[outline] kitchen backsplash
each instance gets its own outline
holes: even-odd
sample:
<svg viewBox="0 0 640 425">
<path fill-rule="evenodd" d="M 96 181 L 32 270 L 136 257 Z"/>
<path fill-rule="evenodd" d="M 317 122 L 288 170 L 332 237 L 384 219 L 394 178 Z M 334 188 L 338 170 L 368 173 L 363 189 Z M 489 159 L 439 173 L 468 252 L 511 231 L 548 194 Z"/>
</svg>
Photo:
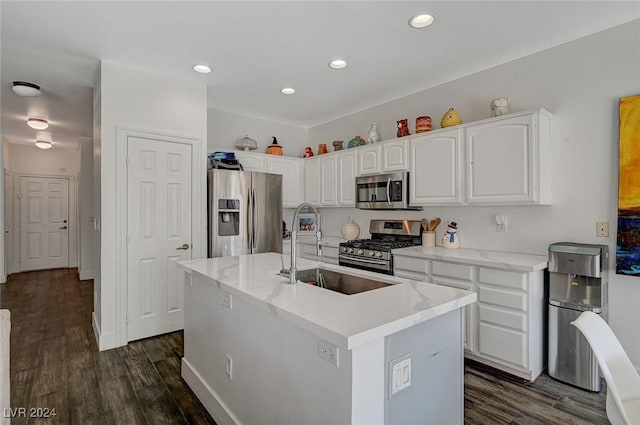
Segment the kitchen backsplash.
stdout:
<svg viewBox="0 0 640 425">
<path fill-rule="evenodd" d="M 553 223 L 553 206 L 540 206 L 476 207 L 463 206 L 461 207 L 428 207 L 421 211 L 374 211 L 351 208 L 320 208 L 323 234 L 329 236 L 341 236 L 341 226 L 351 217 L 360 227 L 360 238 L 369 238 L 368 226 L 371 219 L 407 219 L 418 220 L 422 218 L 433 219 L 440 216 L 442 222 L 437 229 L 436 241 L 439 241 L 446 228 L 446 223 L 452 220 L 457 222 L 462 248 L 469 248 L 516 252 L 532 254 L 546 255 L 549 243 L 568 240 L 589 243 L 606 243 L 606 239 L 594 237 L 593 229 L 584 230 L 584 239 L 576 240 L 572 223 Z M 495 218 L 497 214 L 507 218 L 507 232 L 498 232 Z M 284 218 L 290 230 L 294 209 L 284 209 Z"/>
</svg>

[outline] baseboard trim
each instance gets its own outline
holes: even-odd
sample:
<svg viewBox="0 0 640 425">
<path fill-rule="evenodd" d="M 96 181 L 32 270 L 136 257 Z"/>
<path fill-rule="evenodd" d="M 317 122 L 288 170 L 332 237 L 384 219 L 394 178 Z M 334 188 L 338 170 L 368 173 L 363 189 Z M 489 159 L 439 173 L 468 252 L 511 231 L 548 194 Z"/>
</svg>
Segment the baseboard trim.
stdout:
<svg viewBox="0 0 640 425">
<path fill-rule="evenodd" d="M 84 271 L 78 270 L 79 280 L 83 281 L 86 280 L 90 280 L 94 279 L 94 276 L 93 271 L 89 270 L 90 271 Z"/>
<path fill-rule="evenodd" d="M 92 322 L 94 333 L 99 350 L 99 351 L 103 351 L 118 347 L 116 334 L 113 332 L 106 334 L 102 334 L 97 319 L 95 312 L 92 312 Z"/>
<path fill-rule="evenodd" d="M 218 425 L 241 425 L 240 420 L 235 416 L 212 388 L 208 385 L 197 371 L 184 356 L 182 362 L 182 377 L 215 420 Z"/>
</svg>

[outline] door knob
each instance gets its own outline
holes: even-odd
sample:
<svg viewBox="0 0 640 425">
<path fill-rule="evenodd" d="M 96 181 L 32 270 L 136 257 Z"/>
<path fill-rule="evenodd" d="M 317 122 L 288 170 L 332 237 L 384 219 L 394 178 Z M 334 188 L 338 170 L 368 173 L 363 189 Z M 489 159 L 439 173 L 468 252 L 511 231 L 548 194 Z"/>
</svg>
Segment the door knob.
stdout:
<svg viewBox="0 0 640 425">
<path fill-rule="evenodd" d="M 66 226 L 64 226 L 62 227 L 58 228 L 62 230 L 69 228 Z"/>
<path fill-rule="evenodd" d="M 178 250 L 185 250 L 189 249 L 190 245 L 186 243 L 181 246 L 176 248 Z"/>
</svg>

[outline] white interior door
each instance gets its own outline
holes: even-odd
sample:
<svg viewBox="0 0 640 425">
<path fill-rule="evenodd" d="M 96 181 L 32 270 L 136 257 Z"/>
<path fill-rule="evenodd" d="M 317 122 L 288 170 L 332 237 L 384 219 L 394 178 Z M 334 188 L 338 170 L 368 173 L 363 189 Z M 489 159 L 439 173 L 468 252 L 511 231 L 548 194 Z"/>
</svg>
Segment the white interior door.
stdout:
<svg viewBox="0 0 640 425">
<path fill-rule="evenodd" d="M 191 221 L 192 145 L 143 138 L 129 137 L 127 145 L 128 159 L 127 176 L 128 198 L 127 225 L 127 282 L 128 288 L 127 333 L 129 341 L 182 329 L 184 320 L 183 305 L 183 283 L 176 262 L 191 258 L 191 245 L 192 225 Z"/>
<path fill-rule="evenodd" d="M 20 271 L 59 268 L 65 268 L 69 266 L 69 224 L 68 220 L 69 198 L 69 189 L 68 180 L 63 178 L 33 177 L 21 176 L 19 194 L 20 202 Z"/>
<path fill-rule="evenodd" d="M 4 257 L 5 267 L 4 269 L 7 276 L 13 268 L 12 255 L 14 247 L 13 245 L 12 230 L 13 223 L 12 220 L 12 212 L 13 204 L 12 200 L 13 194 L 13 190 L 12 177 L 9 173 L 5 172 L 4 177 L 4 194 L 3 192 L 4 200 Z"/>
</svg>

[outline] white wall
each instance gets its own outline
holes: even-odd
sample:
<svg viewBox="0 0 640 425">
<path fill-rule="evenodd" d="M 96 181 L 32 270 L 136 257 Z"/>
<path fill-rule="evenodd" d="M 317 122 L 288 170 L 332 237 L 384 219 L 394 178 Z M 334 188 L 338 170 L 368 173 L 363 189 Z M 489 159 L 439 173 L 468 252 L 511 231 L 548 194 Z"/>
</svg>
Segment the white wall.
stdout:
<svg viewBox="0 0 640 425">
<path fill-rule="evenodd" d="M 364 134 L 371 121 L 377 121 L 382 139 L 395 138 L 395 121 L 407 117 L 413 134 L 416 116 L 432 115 L 435 129 L 447 108 L 455 107 L 465 123 L 489 117 L 489 100 L 499 96 L 510 97 L 512 111 L 543 107 L 555 114 L 552 125 L 552 178 L 553 204 L 549 206 L 473 207 L 431 207 L 421 212 L 370 212 L 351 209 L 322 209 L 324 229 L 326 235 L 340 235 L 340 226 L 350 214 L 361 227 L 361 236 L 367 237 L 368 223 L 371 218 L 405 218 L 438 217 L 455 219 L 459 224 L 460 239 L 464 247 L 505 250 L 546 255 L 548 244 L 560 241 L 608 244 L 610 252 L 610 323 L 636 366 L 640 366 L 640 278 L 615 275 L 618 159 L 618 98 L 640 93 L 640 21 L 636 21 L 471 75 L 322 125 L 309 130 L 309 143 L 313 145 L 325 140 L 346 139 L 354 134 Z M 595 238 L 595 221 L 610 221 L 610 238 Z M 496 233 L 494 217 L 499 212 L 509 218 L 508 233 Z"/>
<path fill-rule="evenodd" d="M 207 127 L 206 87 L 197 83 L 169 79 L 161 75 L 129 68 L 114 63 L 102 61 L 100 72 L 99 119 L 95 124 L 99 129 L 100 134 L 94 145 L 94 154 L 98 162 L 96 169 L 100 173 L 99 182 L 100 231 L 99 242 L 100 268 L 93 271 L 101 276 L 94 290 L 100 292 L 94 296 L 100 300 L 100 307 L 95 312 L 94 325 L 99 333 L 99 348 L 103 350 L 127 343 L 120 340 L 123 335 L 116 330 L 118 315 L 126 306 L 118 305 L 117 300 L 116 250 L 118 242 L 116 232 L 117 194 L 117 159 L 116 155 L 117 127 L 122 126 L 147 131 L 196 138 L 202 141 L 203 165 Z M 193 223 L 193 232 L 203 232 L 202 227 L 205 223 L 203 218 L 202 223 Z M 207 177 L 203 172 L 201 186 Z"/>
<path fill-rule="evenodd" d="M 258 147 L 257 152 L 266 152 L 266 148 L 272 141 L 272 136 L 276 137 L 284 152 L 285 156 L 301 157 L 307 142 L 307 129 L 266 120 L 259 118 L 213 108 L 208 108 L 207 130 L 208 140 L 208 152 L 212 152 L 217 147 L 233 148 L 237 140 L 247 135 L 257 141 Z"/>
<path fill-rule="evenodd" d="M 0 215 L 3 217 L 0 220 L 0 241 L 0 283 L 5 283 L 8 272 L 7 270 L 9 263 L 5 260 L 9 258 L 5 256 L 5 225 L 9 222 L 8 211 L 5 207 L 7 204 L 5 189 L 5 179 L 9 177 L 5 174 L 8 173 L 7 163 L 8 157 L 8 143 L 3 135 L 0 139 L 1 148 L 0 151 L 0 164 L 2 164 L 2 172 L 0 176 Z M 0 128 L 0 135 L 2 134 Z"/>
<path fill-rule="evenodd" d="M 93 143 L 91 138 L 80 137 L 80 146 L 81 164 L 78 182 L 79 230 L 79 247 L 78 270 L 80 280 L 93 279 L 93 237 L 94 233 L 93 220 L 94 220 L 93 207 L 94 200 L 93 195 Z"/>
</svg>

